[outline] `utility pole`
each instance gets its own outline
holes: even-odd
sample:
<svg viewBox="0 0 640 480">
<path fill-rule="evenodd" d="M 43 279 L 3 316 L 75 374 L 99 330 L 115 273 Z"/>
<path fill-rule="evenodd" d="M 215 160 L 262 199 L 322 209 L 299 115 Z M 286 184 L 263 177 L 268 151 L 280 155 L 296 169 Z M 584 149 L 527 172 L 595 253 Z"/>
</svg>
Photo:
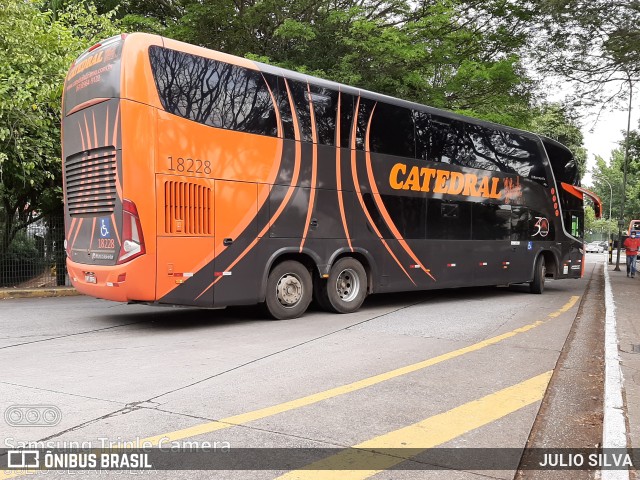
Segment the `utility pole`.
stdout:
<svg viewBox="0 0 640 480">
<path fill-rule="evenodd" d="M 620 271 L 620 252 L 622 245 L 622 228 L 624 224 L 624 208 L 626 201 L 626 192 L 627 172 L 630 137 L 631 111 L 632 107 L 632 88 L 633 86 L 630 73 L 627 72 L 629 84 L 629 96 L 628 119 L 627 131 L 625 145 L 623 172 L 622 199 L 618 224 L 618 247 L 616 261 L 616 265 L 613 271 Z"/>
<path fill-rule="evenodd" d="M 613 244 L 611 236 L 611 231 L 612 209 L 612 186 L 610 182 L 603 177 L 599 175 L 594 175 L 594 177 L 602 181 L 606 182 L 610 189 L 609 213 L 607 227 L 607 238 L 608 250 L 609 264 L 613 263 L 612 262 L 612 254 Z"/>
</svg>

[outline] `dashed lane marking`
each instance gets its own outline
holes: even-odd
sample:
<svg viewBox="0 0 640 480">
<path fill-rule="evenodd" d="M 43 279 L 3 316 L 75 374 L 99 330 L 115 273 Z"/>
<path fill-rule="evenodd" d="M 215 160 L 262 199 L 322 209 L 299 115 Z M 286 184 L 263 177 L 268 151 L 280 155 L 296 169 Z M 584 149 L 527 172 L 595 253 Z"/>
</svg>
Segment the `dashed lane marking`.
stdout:
<svg viewBox="0 0 640 480">
<path fill-rule="evenodd" d="M 542 400 L 553 371 L 549 371 L 523 382 L 506 388 L 406 427 L 379 436 L 356 445 L 339 453 L 309 465 L 303 470 L 292 471 L 278 478 L 278 480 L 326 480 L 328 470 L 332 471 L 332 478 L 343 480 L 359 480 L 368 478 L 412 458 L 428 449 L 443 444 L 472 430 L 479 428 L 527 406 Z M 404 452 L 393 455 L 376 452 L 376 450 L 392 448 L 397 452 Z M 367 465 L 367 469 L 349 469 L 362 465 Z"/>
</svg>

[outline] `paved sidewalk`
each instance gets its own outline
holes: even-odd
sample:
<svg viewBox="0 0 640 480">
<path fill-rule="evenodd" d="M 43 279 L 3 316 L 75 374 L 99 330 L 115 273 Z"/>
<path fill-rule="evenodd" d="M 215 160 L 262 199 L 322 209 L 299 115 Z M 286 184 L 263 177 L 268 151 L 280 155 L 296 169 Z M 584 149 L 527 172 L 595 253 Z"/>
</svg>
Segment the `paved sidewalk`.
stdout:
<svg viewBox="0 0 640 480">
<path fill-rule="evenodd" d="M 620 271 L 614 271 L 615 265 L 615 255 L 613 265 L 607 264 L 608 273 L 615 304 L 618 344 L 621 366 L 624 382 L 623 396 L 625 400 L 629 435 L 628 439 L 629 447 L 640 448 L 640 273 L 636 274 L 635 278 L 626 277 L 626 257 L 621 254 L 620 265 Z"/>
<path fill-rule="evenodd" d="M 0 288 L 0 300 L 18 298 L 33 298 L 54 297 L 69 296 L 82 295 L 72 287 L 53 287 L 51 288 L 31 288 L 27 289 L 13 288 Z"/>
</svg>

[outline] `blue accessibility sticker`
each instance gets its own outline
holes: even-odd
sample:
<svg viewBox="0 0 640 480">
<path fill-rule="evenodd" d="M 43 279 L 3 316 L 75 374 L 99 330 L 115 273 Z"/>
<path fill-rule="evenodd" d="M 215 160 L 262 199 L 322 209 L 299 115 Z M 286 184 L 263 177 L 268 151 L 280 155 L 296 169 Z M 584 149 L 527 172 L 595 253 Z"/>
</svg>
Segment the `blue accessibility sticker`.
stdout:
<svg viewBox="0 0 640 480">
<path fill-rule="evenodd" d="M 108 217 L 102 217 L 104 218 L 100 218 L 100 237 L 105 238 L 111 238 L 111 225 L 110 218 Z"/>
<path fill-rule="evenodd" d="M 533 243 L 532 241 L 528 241 L 527 248 L 528 250 L 532 250 L 533 248 Z"/>
</svg>

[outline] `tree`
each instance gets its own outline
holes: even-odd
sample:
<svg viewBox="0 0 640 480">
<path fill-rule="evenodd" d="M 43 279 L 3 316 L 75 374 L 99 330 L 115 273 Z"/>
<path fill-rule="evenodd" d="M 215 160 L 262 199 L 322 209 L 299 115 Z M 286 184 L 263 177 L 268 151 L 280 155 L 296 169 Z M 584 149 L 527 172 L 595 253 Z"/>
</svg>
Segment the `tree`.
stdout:
<svg viewBox="0 0 640 480">
<path fill-rule="evenodd" d="M 74 58 L 94 41 L 94 37 L 101 37 L 114 32 L 108 17 L 99 17 L 93 7 L 78 3 L 71 4 L 59 12 L 55 21 L 51 10 L 41 11 L 36 3 L 22 0 L 5 0 L 0 13 L 0 228 L 0 252 L 6 252 L 11 241 L 19 231 L 46 214 L 61 211 L 60 106 L 63 82 L 68 68 Z"/>
<path fill-rule="evenodd" d="M 572 82 L 576 88 L 575 99 L 585 106 L 597 105 L 603 108 L 611 107 L 616 100 L 628 98 L 629 89 L 640 80 L 640 2 L 636 0 L 544 0 L 541 4 L 543 15 L 541 41 L 534 44 L 532 50 L 538 58 L 538 67 L 543 71 L 562 76 Z"/>
<path fill-rule="evenodd" d="M 534 132 L 549 137 L 561 143 L 570 149 L 573 153 L 577 161 L 581 177 L 586 171 L 586 166 L 587 152 L 583 145 L 583 137 L 578 120 L 578 116 L 573 109 L 566 105 L 555 103 L 541 105 L 534 112 L 527 128 Z"/>
<path fill-rule="evenodd" d="M 604 207 L 607 212 L 609 208 L 610 189 L 604 179 L 611 183 L 613 196 L 612 207 L 614 219 L 620 210 L 623 197 L 622 193 L 624 158 L 624 147 L 626 140 L 626 135 L 624 135 L 619 147 L 611 152 L 611 157 L 608 164 L 600 157 L 596 157 L 596 165 L 592 170 L 594 184 L 593 188 L 603 201 Z M 630 219 L 640 219 L 640 132 L 632 131 L 629 137 L 629 154 L 625 209 L 624 230 Z"/>
<path fill-rule="evenodd" d="M 527 22 L 533 13 L 514 2 L 499 0 L 428 0 L 421 2 L 402 0 L 363 1 L 359 0 L 263 0 L 225 0 L 191 1 L 183 0 L 184 14 L 164 31 L 168 36 L 225 52 L 256 59 L 344 83 L 518 127 L 526 126 L 534 87 L 521 64 L 519 54 L 528 39 Z"/>
</svg>

